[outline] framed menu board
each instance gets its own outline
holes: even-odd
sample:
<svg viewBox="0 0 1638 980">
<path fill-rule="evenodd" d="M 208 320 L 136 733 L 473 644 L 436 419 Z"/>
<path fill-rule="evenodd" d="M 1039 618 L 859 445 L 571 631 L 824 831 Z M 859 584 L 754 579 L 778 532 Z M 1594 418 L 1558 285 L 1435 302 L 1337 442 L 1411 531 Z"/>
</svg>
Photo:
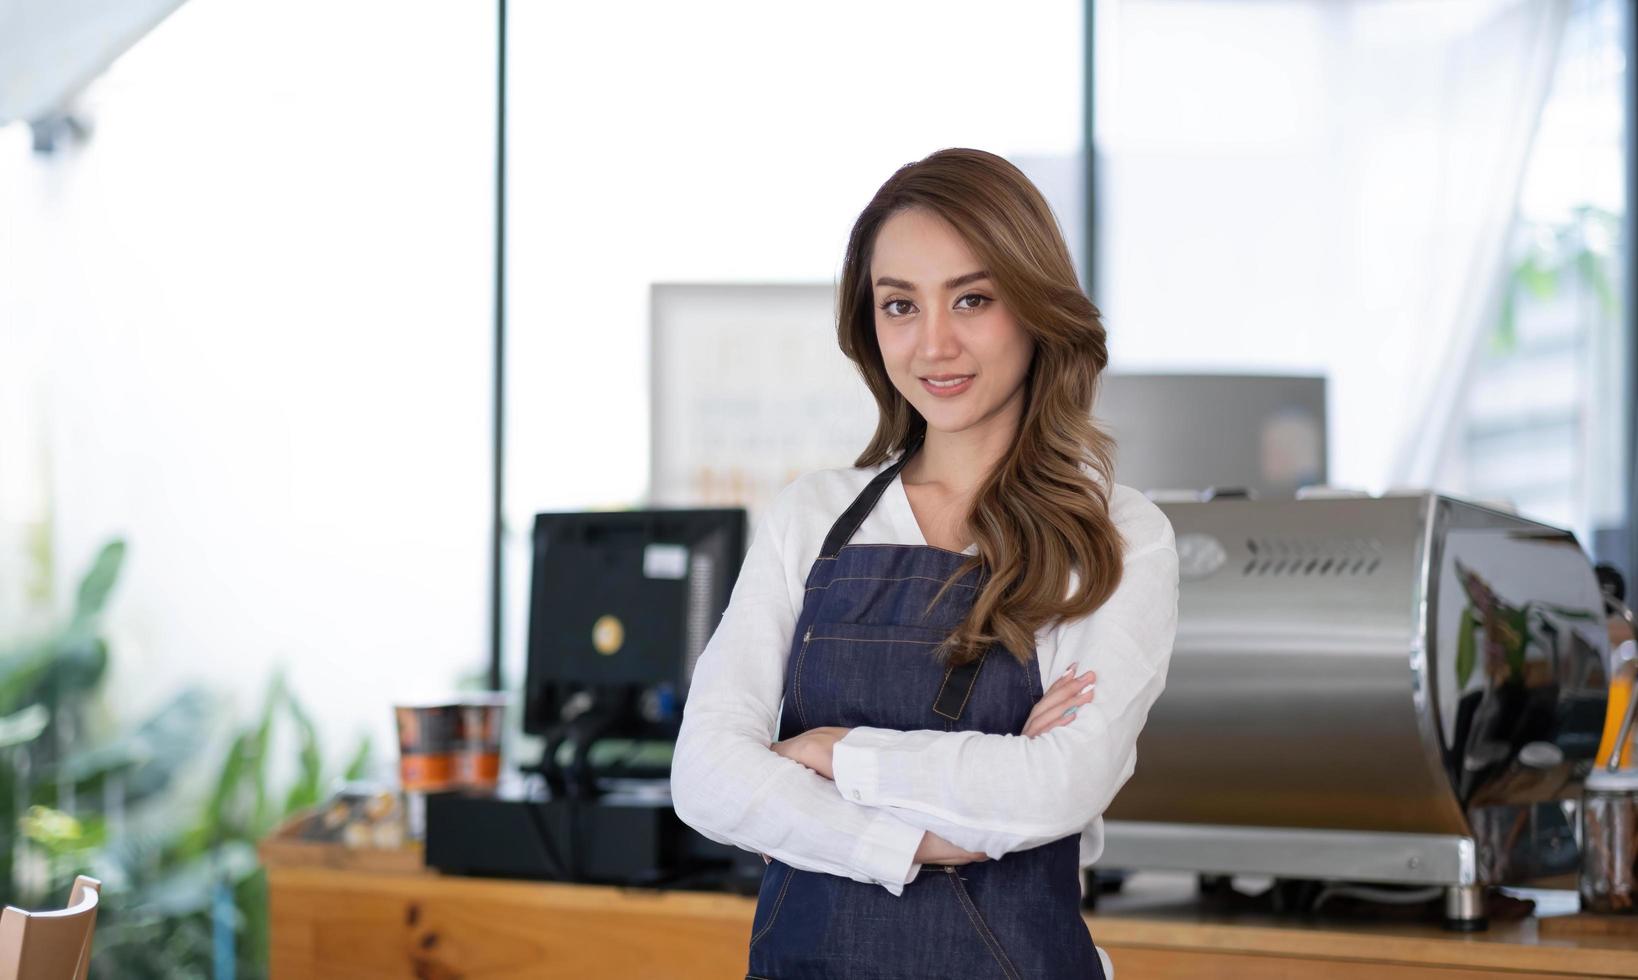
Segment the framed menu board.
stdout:
<svg viewBox="0 0 1638 980">
<path fill-rule="evenodd" d="M 828 284 L 655 284 L 651 294 L 651 501 L 657 506 L 746 506 L 755 521 L 762 507 L 795 477 L 810 470 L 850 466 L 874 431 L 876 408 L 861 378 L 836 345 L 833 286 Z"/>
</svg>

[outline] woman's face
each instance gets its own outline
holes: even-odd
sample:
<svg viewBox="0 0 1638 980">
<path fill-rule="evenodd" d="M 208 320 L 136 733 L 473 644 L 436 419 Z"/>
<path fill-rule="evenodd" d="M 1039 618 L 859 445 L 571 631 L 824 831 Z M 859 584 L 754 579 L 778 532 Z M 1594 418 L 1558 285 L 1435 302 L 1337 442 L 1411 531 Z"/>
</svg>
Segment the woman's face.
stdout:
<svg viewBox="0 0 1638 980">
<path fill-rule="evenodd" d="M 1034 342 L 1001 301 L 992 281 L 953 225 L 926 209 L 910 208 L 888 217 L 877 234 L 869 272 L 873 290 L 875 331 L 886 369 L 895 387 L 926 420 L 930 430 L 953 433 L 998 426 L 1017 427 L 1023 401 L 1023 386 L 1034 351 Z"/>
</svg>

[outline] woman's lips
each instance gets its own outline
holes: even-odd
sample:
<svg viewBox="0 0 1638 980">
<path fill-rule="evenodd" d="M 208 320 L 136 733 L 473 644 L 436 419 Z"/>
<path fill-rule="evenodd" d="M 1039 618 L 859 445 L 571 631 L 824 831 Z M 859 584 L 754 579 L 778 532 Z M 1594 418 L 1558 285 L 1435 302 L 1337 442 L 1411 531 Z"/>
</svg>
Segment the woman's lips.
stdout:
<svg viewBox="0 0 1638 980">
<path fill-rule="evenodd" d="M 965 391 L 970 387 L 973 379 L 972 375 L 950 375 L 942 376 L 923 377 L 919 379 L 925 390 L 937 397 L 952 397 Z"/>
</svg>

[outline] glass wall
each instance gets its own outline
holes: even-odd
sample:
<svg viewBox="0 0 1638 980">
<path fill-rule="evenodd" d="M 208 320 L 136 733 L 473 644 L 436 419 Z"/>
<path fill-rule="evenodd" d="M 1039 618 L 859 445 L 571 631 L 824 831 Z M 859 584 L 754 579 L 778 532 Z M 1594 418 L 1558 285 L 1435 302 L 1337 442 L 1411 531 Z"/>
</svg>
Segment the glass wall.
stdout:
<svg viewBox="0 0 1638 980">
<path fill-rule="evenodd" d="M 1618 0 L 1245 0 L 1101 0 L 1095 5 L 1099 237 L 1096 276 L 1117 369 L 1320 374 L 1328 379 L 1331 482 L 1371 490 L 1424 486 L 1515 506 L 1530 516 L 1573 528 L 1588 547 L 1621 548 L 1610 532 L 1628 522 L 1622 459 L 1627 415 L 1620 389 L 1624 292 L 1618 231 L 1625 212 L 1621 61 Z"/>
</svg>

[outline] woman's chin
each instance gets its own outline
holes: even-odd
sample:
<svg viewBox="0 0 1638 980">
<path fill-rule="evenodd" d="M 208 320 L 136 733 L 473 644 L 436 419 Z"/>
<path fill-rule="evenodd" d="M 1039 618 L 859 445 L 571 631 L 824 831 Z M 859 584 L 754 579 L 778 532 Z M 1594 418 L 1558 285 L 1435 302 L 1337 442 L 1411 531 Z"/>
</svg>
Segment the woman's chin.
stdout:
<svg viewBox="0 0 1638 980">
<path fill-rule="evenodd" d="M 930 411 L 917 406 L 926 422 L 928 431 L 948 435 L 962 432 L 970 428 L 981 419 L 980 414 L 969 410 L 951 411 L 952 406 L 938 405 L 929 407 Z"/>
</svg>

